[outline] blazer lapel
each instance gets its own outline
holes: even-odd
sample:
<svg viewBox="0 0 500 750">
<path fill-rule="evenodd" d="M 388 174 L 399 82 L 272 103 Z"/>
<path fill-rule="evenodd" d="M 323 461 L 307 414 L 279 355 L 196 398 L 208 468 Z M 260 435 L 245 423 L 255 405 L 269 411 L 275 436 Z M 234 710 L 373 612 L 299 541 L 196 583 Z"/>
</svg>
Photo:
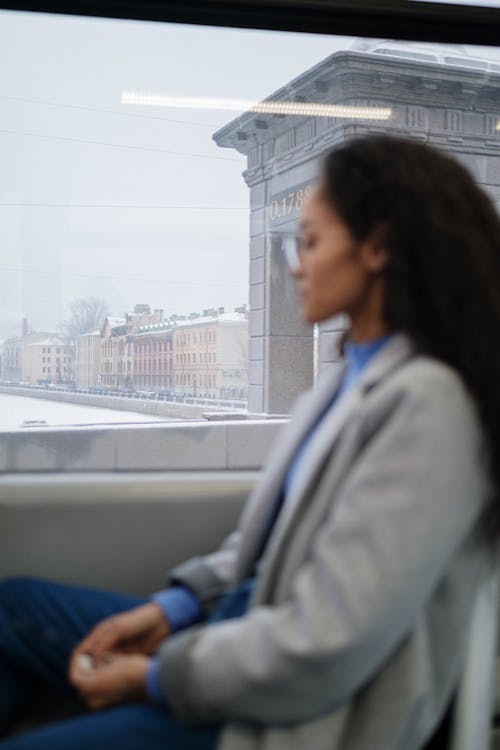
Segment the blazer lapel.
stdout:
<svg viewBox="0 0 500 750">
<path fill-rule="evenodd" d="M 284 427 L 283 432 L 272 452 L 261 480 L 249 499 L 241 518 L 240 529 L 244 532 L 238 564 L 238 578 L 248 575 L 248 568 L 254 561 L 256 552 L 260 547 L 263 536 L 266 532 L 275 502 L 281 490 L 286 472 L 292 459 L 307 433 L 338 388 L 345 370 L 344 366 L 320 380 L 314 390 L 301 397 L 297 403 L 297 411 L 293 413 L 291 421 Z"/>
<path fill-rule="evenodd" d="M 287 497 L 269 540 L 265 554 L 269 560 L 273 559 L 281 547 L 296 514 L 300 512 L 309 498 L 308 490 L 314 481 L 317 475 L 328 456 L 335 450 L 336 443 L 347 421 L 353 417 L 362 402 L 362 395 L 359 385 L 352 387 L 346 394 L 340 397 L 339 403 L 334 406 L 330 414 L 326 416 L 314 434 L 303 458 L 301 458 L 300 473 L 295 475 L 293 485 Z"/>
<path fill-rule="evenodd" d="M 320 424 L 314 435 L 301 463 L 300 471 L 286 500 L 269 541 L 266 553 L 269 562 L 277 556 L 289 529 L 297 514 L 309 500 L 309 489 L 328 456 L 332 453 L 345 425 L 360 409 L 367 393 L 393 370 L 405 362 L 413 353 L 413 347 L 404 335 L 395 335 L 387 345 L 375 356 L 354 386 L 344 394 Z M 316 417 L 321 411 L 317 410 L 315 413 Z M 327 399 L 323 399 L 322 404 L 326 403 Z"/>
</svg>

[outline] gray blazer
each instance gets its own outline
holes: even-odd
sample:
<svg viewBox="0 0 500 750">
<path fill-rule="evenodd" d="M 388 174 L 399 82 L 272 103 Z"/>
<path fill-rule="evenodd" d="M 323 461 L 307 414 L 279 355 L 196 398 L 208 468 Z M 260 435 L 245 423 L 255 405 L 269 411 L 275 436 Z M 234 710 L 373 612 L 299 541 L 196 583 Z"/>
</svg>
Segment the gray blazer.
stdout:
<svg viewBox="0 0 500 750">
<path fill-rule="evenodd" d="M 167 640 L 160 650 L 162 685 L 173 712 L 182 720 L 224 723 L 218 750 L 417 750 L 432 732 L 456 684 L 467 625 L 477 583 L 492 564 L 482 522 L 489 486 L 484 465 L 484 443 L 473 404 L 456 372 L 431 358 L 416 355 L 406 337 L 396 336 L 372 360 L 355 386 L 343 396 L 315 433 L 310 452 L 274 528 L 259 567 L 258 582 L 249 611 L 244 617 L 216 624 L 196 626 Z M 259 484 L 251 496 L 237 530 L 215 554 L 190 561 L 174 570 L 171 577 L 192 587 L 208 609 L 231 586 L 250 575 L 273 503 L 294 453 L 309 428 L 337 388 L 341 375 L 332 375 L 300 399 L 291 422 L 282 433 Z"/>
</svg>

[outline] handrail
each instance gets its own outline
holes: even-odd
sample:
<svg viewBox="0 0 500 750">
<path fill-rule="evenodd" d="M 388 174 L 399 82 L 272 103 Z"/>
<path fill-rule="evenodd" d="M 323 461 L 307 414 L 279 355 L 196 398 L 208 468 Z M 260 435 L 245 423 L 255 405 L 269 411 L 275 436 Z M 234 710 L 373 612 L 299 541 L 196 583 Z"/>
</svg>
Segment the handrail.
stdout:
<svg viewBox="0 0 500 750">
<path fill-rule="evenodd" d="M 179 502 L 187 502 L 200 499 L 216 493 L 219 499 L 223 500 L 237 493 L 249 493 L 259 473 L 258 471 L 165 471 L 149 472 L 136 471 L 127 473 L 107 472 L 92 472 L 50 473 L 34 472 L 27 474 L 5 474 L 0 477 L 0 506 L 14 506 L 25 503 L 36 506 L 46 502 L 76 504 L 99 500 L 113 502 L 117 500 L 124 503 L 147 499 L 152 502 L 164 502 L 174 499 Z M 32 492 L 36 487 L 36 495 Z"/>
</svg>

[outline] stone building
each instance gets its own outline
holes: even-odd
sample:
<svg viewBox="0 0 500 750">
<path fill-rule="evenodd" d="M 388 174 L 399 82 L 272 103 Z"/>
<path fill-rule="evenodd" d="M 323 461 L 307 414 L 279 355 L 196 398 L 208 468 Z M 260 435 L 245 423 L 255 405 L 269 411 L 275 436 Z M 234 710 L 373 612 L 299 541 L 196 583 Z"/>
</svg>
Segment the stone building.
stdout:
<svg viewBox="0 0 500 750">
<path fill-rule="evenodd" d="M 214 134 L 218 146 L 235 149 L 247 156 L 247 168 L 243 175 L 250 192 L 250 254 L 249 381 L 248 410 L 254 413 L 288 413 L 295 397 L 313 382 L 313 331 L 300 321 L 293 280 L 289 276 L 285 259 L 287 244 L 295 235 L 297 218 L 306 193 L 315 180 L 322 155 L 334 146 L 351 137 L 373 132 L 387 132 L 430 143 L 453 154 L 466 165 L 498 204 L 500 200 L 500 67 L 491 63 L 469 59 L 462 49 L 439 48 L 426 54 L 418 51 L 409 43 L 401 43 L 399 52 L 393 45 L 380 43 L 371 46 L 365 43 L 366 49 L 337 52 L 285 85 L 266 99 L 258 111 L 247 111 Z M 320 325 L 317 358 L 318 370 L 337 361 L 335 344 L 344 325 L 344 320 L 332 320 Z M 295 110 L 283 107 L 283 102 L 295 104 Z M 377 110 L 385 111 L 383 120 Z"/>
</svg>

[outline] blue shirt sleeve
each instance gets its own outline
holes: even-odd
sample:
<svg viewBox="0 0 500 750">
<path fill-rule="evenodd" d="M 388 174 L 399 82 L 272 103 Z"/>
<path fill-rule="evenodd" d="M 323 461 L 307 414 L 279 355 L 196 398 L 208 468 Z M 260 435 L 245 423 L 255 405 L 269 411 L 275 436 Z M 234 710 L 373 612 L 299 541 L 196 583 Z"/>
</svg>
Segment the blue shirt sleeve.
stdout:
<svg viewBox="0 0 500 750">
<path fill-rule="evenodd" d="M 202 619 L 203 614 L 201 604 L 197 596 L 188 588 L 184 586 L 173 586 L 169 588 L 152 594 L 151 600 L 160 606 L 168 621 L 172 632 L 174 633 L 189 626 Z"/>
<path fill-rule="evenodd" d="M 153 657 L 150 662 L 146 676 L 146 686 L 147 692 L 152 701 L 159 704 L 164 704 L 165 700 L 160 685 L 160 659 Z"/>
<path fill-rule="evenodd" d="M 151 600 L 160 606 L 169 623 L 172 634 L 195 623 L 202 619 L 203 613 L 199 599 L 189 588 L 182 586 L 175 586 L 155 593 L 151 596 Z M 160 659 L 152 657 L 146 676 L 146 688 L 149 696 L 154 702 L 163 704 L 165 700 L 160 685 Z"/>
</svg>

